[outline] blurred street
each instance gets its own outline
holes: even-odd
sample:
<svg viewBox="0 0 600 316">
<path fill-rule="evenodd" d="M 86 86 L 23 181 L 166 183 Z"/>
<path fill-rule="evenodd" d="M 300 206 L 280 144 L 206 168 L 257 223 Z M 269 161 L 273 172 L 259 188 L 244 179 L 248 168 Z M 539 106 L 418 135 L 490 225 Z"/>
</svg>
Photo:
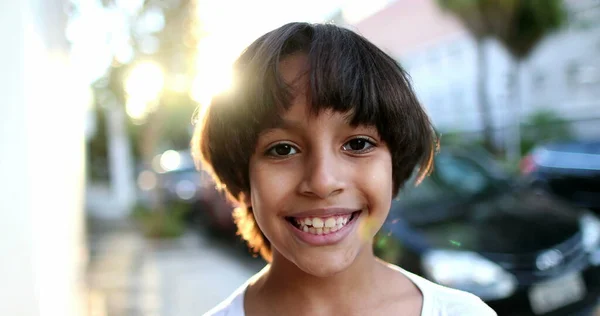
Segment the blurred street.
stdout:
<svg viewBox="0 0 600 316">
<path fill-rule="evenodd" d="M 202 315 L 228 296 L 265 265 L 235 235 L 237 228 L 232 218 L 235 203 L 229 203 L 198 157 L 200 124 L 216 96 L 242 101 L 246 75 L 234 63 L 247 46 L 263 34 L 292 21 L 328 23 L 356 32 L 380 48 L 406 72 L 415 95 L 441 140 L 429 175 L 417 186 L 405 184 L 390 206 L 388 218 L 372 244 L 378 257 L 442 285 L 475 294 L 502 316 L 564 316 L 600 314 L 600 0 L 507 1 L 503 0 L 320 0 L 316 1 L 80 0 L 6 0 L 0 6 L 3 70 L 0 74 L 0 152 L 3 158 L 0 167 L 0 253 L 0 316 L 157 316 Z M 222 125 L 235 130 L 240 124 L 227 118 Z M 343 73 L 353 73 L 357 65 L 349 64 Z M 319 104 L 341 109 L 347 104 Z M 393 127 L 396 122 L 387 118 L 381 121 Z M 350 95 L 345 86 L 336 95 Z M 238 106 L 251 106 L 251 98 Z M 277 56 L 281 63 L 288 53 Z"/>
<path fill-rule="evenodd" d="M 188 232 L 178 239 L 154 241 L 144 238 L 133 224 L 122 221 L 118 222 L 93 220 L 89 225 L 90 262 L 88 272 L 88 281 L 90 286 L 89 315 L 97 316 L 174 315 L 180 316 L 193 315 L 201 315 L 224 299 L 252 275 L 262 268 L 262 262 L 245 255 L 239 248 L 222 246 L 224 242 L 193 232 Z"/>
</svg>

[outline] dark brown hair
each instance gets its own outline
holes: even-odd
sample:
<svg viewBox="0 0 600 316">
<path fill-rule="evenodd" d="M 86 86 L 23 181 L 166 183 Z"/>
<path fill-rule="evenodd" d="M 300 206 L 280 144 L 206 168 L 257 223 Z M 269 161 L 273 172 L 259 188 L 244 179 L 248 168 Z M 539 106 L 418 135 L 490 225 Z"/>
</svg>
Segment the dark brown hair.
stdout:
<svg viewBox="0 0 600 316">
<path fill-rule="evenodd" d="M 254 151 L 259 133 L 275 120 L 289 107 L 292 96 L 291 88 L 284 82 L 279 71 L 280 61 L 291 54 L 302 53 L 308 57 L 309 98 L 312 113 L 316 114 L 325 109 L 348 113 L 351 125 L 366 125 L 375 126 L 391 152 L 392 164 L 393 189 L 395 195 L 417 168 L 419 179 L 425 176 L 430 169 L 437 141 L 428 117 L 420 105 L 413 91 L 407 74 L 395 60 L 364 38 L 350 30 L 329 24 L 289 23 L 262 36 L 255 41 L 242 53 L 233 66 L 235 82 L 231 90 L 215 97 L 200 119 L 192 141 L 192 152 L 197 161 L 212 174 L 217 183 L 239 207 L 233 212 L 240 234 L 254 251 L 258 252 L 269 262 L 271 257 L 270 245 L 256 224 L 251 208 L 244 206 L 244 197 L 250 192 L 249 169 L 250 158 Z"/>
</svg>

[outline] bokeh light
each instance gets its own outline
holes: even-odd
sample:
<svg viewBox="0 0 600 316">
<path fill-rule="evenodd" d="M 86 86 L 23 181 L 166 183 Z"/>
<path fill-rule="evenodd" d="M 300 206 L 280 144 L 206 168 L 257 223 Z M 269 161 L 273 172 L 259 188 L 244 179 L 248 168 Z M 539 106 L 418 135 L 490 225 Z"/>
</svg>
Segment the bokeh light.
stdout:
<svg viewBox="0 0 600 316">
<path fill-rule="evenodd" d="M 177 169 L 180 166 L 181 162 L 181 155 L 176 151 L 172 150 L 168 150 L 161 155 L 160 161 L 160 165 L 163 170 L 167 172 L 170 171 Z"/>
<path fill-rule="evenodd" d="M 135 65 L 127 77 L 125 84 L 125 90 L 130 97 L 143 101 L 148 102 L 155 100 L 159 95 L 163 88 L 164 82 L 164 73 L 161 67 L 157 63 L 146 61 Z"/>
<path fill-rule="evenodd" d="M 152 172 L 148 170 L 143 170 L 138 177 L 137 182 L 138 186 L 141 190 L 148 191 L 149 191 L 155 188 L 157 184 L 157 180 L 156 175 Z"/>
<path fill-rule="evenodd" d="M 129 97 L 126 102 L 126 112 L 130 118 L 131 118 L 135 121 L 138 121 L 144 119 L 147 113 L 147 109 L 148 105 L 146 101 L 143 99 L 135 97 Z"/>
</svg>

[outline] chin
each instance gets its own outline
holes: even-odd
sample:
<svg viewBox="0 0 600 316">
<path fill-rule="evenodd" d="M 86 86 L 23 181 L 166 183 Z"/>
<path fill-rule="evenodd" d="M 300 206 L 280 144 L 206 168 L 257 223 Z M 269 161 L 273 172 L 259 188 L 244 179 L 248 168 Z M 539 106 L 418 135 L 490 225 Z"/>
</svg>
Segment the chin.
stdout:
<svg viewBox="0 0 600 316">
<path fill-rule="evenodd" d="M 333 276 L 346 270 L 354 263 L 359 253 L 359 249 L 346 250 L 348 249 L 340 250 L 336 250 L 332 252 L 328 252 L 327 250 L 323 249 L 324 250 L 310 251 L 314 254 L 307 254 L 301 257 L 296 257 L 293 261 L 298 268 L 306 273 L 316 277 L 324 277 L 322 278 Z"/>
</svg>

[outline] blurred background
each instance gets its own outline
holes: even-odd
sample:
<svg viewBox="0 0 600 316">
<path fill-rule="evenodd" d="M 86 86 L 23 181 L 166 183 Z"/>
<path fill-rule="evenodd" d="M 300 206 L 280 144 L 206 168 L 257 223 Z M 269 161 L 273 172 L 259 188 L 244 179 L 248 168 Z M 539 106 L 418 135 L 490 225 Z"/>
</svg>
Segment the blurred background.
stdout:
<svg viewBox="0 0 600 316">
<path fill-rule="evenodd" d="M 195 114 L 210 102 L 211 96 L 229 86 L 231 64 L 242 49 L 263 33 L 291 21 L 328 22 L 352 29 L 374 42 L 402 64 L 411 76 L 417 94 L 443 141 L 433 174 L 418 187 L 408 186 L 393 203 L 389 218 L 373 245 L 378 256 L 438 283 L 477 294 L 502 315 L 596 315 L 600 286 L 600 9 L 599 0 L 309 0 L 305 1 L 129 0 L 5 0 L 0 3 L 0 60 L 4 62 L 0 76 L 0 153 L 0 253 L 0 315 L 202 315 L 265 265 L 263 261 L 250 253 L 236 236 L 230 206 L 207 175 L 195 170 L 188 148 Z"/>
</svg>

